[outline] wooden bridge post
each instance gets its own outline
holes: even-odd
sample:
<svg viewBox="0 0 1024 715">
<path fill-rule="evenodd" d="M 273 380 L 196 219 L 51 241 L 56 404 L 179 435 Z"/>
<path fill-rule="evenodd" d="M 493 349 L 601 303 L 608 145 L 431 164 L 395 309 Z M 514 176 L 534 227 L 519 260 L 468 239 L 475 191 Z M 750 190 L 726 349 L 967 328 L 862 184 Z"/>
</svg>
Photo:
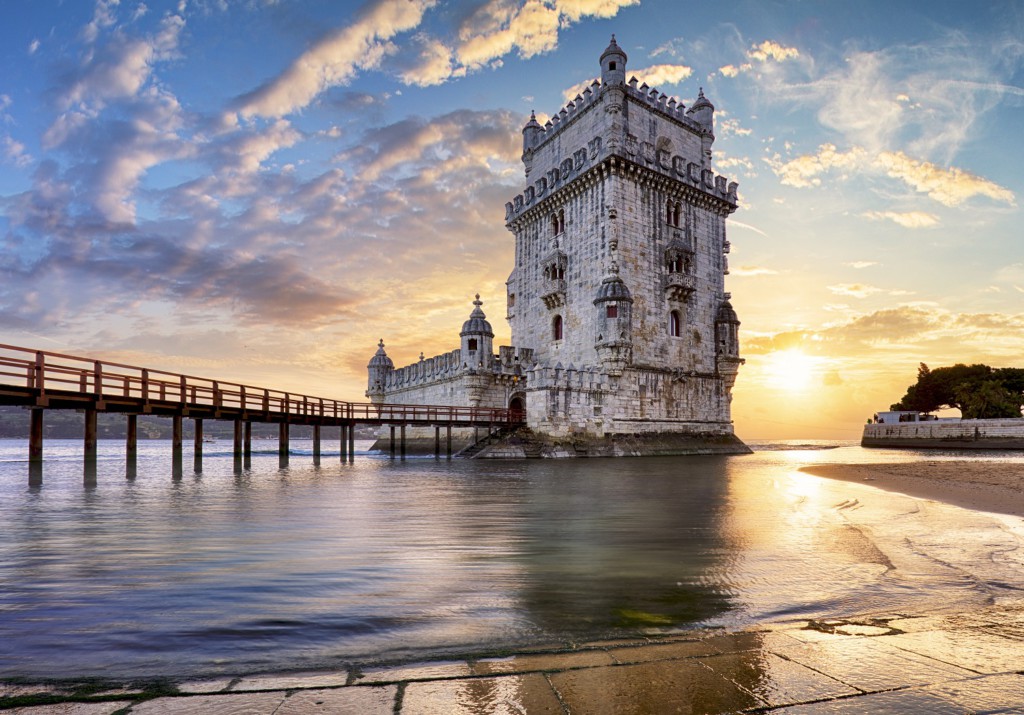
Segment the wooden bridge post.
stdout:
<svg viewBox="0 0 1024 715">
<path fill-rule="evenodd" d="M 30 409 L 29 468 L 29 486 L 40 486 L 42 481 L 43 448 L 44 430 L 44 410 L 40 408 Z"/>
<path fill-rule="evenodd" d="M 244 443 L 243 447 L 244 467 L 248 469 L 251 465 L 252 443 L 252 422 L 246 419 L 244 429 Z"/>
<path fill-rule="evenodd" d="M 354 449 L 354 444 L 355 424 L 353 423 L 349 425 L 348 438 L 348 452 L 350 461 L 354 461 L 355 450 Z"/>
<path fill-rule="evenodd" d="M 90 407 L 85 410 L 84 439 L 84 482 L 86 487 L 94 487 L 96 483 L 97 463 L 97 412 L 94 407 Z"/>
<path fill-rule="evenodd" d="M 440 442 L 440 425 L 435 425 L 435 437 L 434 452 L 435 458 L 439 458 L 441 453 Z"/>
<path fill-rule="evenodd" d="M 402 423 L 400 430 L 400 455 L 402 460 L 405 460 L 407 452 L 406 437 L 406 424 Z"/>
<path fill-rule="evenodd" d="M 198 473 L 202 471 L 203 450 L 203 441 L 204 437 L 203 430 L 203 422 L 202 418 L 194 418 L 194 471 Z"/>
<path fill-rule="evenodd" d="M 396 455 L 395 430 L 395 425 L 391 424 L 390 427 L 390 437 L 389 450 L 390 458 L 394 459 Z"/>
<path fill-rule="evenodd" d="M 347 431 L 348 427 L 344 424 L 342 424 L 340 430 L 340 459 L 342 462 L 346 462 L 347 440 Z"/>
<path fill-rule="evenodd" d="M 282 467 L 287 465 L 289 457 L 289 426 L 288 422 L 282 422 L 279 426 L 279 462 Z"/>
<path fill-rule="evenodd" d="M 313 459 L 314 465 L 319 465 L 321 456 L 321 424 L 313 424 Z"/>
<path fill-rule="evenodd" d="M 182 426 L 183 417 L 179 414 L 172 415 L 172 479 L 180 479 L 182 476 L 182 438 L 183 433 Z"/>
<path fill-rule="evenodd" d="M 447 426 L 447 443 L 446 454 L 448 459 L 451 459 L 452 455 L 452 428 L 450 422 Z"/>
<path fill-rule="evenodd" d="M 240 472 L 242 468 L 243 446 L 243 424 L 241 419 L 235 419 L 233 422 L 233 466 L 236 473 Z"/>
<path fill-rule="evenodd" d="M 126 478 L 132 480 L 136 478 L 137 474 L 137 415 L 133 414 L 126 414 Z"/>
</svg>

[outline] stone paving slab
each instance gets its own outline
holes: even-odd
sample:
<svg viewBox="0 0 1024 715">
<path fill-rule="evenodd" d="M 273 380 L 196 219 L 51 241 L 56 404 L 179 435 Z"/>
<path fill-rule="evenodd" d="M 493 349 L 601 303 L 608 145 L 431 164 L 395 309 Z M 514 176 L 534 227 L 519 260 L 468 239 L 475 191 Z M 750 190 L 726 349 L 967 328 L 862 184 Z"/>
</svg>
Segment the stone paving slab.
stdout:
<svg viewBox="0 0 1024 715">
<path fill-rule="evenodd" d="M 365 665 L 332 672 L 269 673 L 233 679 L 223 677 L 185 681 L 170 689 L 145 693 L 128 684 L 111 683 L 99 691 L 94 683 L 43 685 L 0 683 L 0 715 L 82 715 L 207 713 L 211 715 L 298 715 L 325 713 L 482 715 L 642 713 L 780 713 L 786 715 L 846 715 L 854 713 L 1024 713 L 1024 606 L 990 608 L 976 613 L 910 617 L 897 614 L 861 620 L 789 623 L 733 633 L 678 634 L 530 651 L 510 656 L 369 667 Z"/>
<path fill-rule="evenodd" d="M 525 713 L 547 715 L 564 715 L 563 707 L 551 685 L 541 673 L 486 678 L 410 683 L 405 690 L 401 706 L 401 715 L 477 715 L 484 713 L 491 715 L 521 715 Z"/>
</svg>

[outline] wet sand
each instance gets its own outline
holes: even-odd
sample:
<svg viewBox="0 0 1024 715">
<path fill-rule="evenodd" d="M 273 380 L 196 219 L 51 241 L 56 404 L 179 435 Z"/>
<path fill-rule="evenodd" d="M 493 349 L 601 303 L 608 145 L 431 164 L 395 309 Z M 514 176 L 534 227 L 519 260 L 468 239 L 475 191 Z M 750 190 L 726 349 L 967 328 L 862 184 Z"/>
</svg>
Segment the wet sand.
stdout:
<svg viewBox="0 0 1024 715">
<path fill-rule="evenodd" d="M 890 491 L 898 492 L 914 497 L 944 502 L 975 510 L 1020 516 L 1024 516 L 1024 462 L 946 461 L 923 461 L 909 463 L 853 464 L 840 464 L 805 466 L 800 471 L 827 478 L 866 484 Z"/>
</svg>

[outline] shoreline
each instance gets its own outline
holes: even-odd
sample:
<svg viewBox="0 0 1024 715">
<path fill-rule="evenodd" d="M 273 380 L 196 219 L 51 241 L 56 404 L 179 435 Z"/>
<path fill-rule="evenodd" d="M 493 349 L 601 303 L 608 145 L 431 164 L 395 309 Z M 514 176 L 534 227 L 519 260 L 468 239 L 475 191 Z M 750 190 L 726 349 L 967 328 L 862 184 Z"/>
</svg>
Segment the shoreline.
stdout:
<svg viewBox="0 0 1024 715">
<path fill-rule="evenodd" d="M 1024 462 L 931 461 L 931 460 L 904 463 L 828 464 L 799 467 L 799 471 L 816 476 L 835 480 L 861 483 L 891 492 L 899 492 L 912 497 L 944 502 L 972 510 L 1024 517 Z"/>
</svg>

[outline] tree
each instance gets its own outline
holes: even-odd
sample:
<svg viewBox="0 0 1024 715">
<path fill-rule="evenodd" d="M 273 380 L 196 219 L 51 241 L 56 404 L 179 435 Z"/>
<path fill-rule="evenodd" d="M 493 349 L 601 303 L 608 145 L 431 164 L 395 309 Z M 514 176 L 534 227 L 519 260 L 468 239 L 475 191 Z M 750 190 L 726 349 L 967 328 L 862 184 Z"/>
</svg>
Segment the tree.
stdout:
<svg viewBox="0 0 1024 715">
<path fill-rule="evenodd" d="M 920 363 L 917 382 L 907 388 L 907 392 L 900 401 L 892 405 L 891 409 L 924 412 L 930 412 L 945 408 L 958 408 L 965 418 L 1021 417 L 1021 406 L 1024 402 L 1024 369 L 1014 368 L 1003 368 L 995 369 L 983 364 L 966 365 L 962 364 L 931 369 L 924 363 Z"/>
</svg>

